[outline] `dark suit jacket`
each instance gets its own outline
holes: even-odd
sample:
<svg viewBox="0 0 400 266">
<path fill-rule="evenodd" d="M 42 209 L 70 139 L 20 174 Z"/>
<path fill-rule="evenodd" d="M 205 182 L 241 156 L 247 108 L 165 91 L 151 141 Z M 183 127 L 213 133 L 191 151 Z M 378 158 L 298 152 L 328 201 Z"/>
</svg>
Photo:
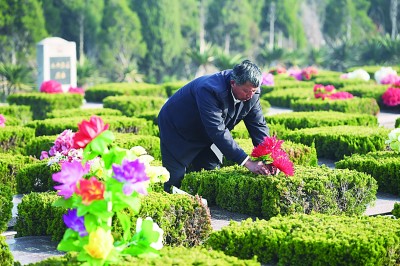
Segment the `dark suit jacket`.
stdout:
<svg viewBox="0 0 400 266">
<path fill-rule="evenodd" d="M 259 89 L 249 101 L 237 103 L 235 108 L 230 83 L 232 70 L 226 70 L 212 75 L 200 77 L 192 81 L 180 89 L 165 103 L 160 112 L 158 118 L 158 123 L 160 131 L 160 142 L 176 157 L 174 158 L 186 165 L 190 163 L 198 153 L 202 149 L 210 146 L 214 143 L 227 158 L 239 164 L 248 156 L 238 145 L 233 139 L 230 130 L 243 119 L 255 146 L 262 142 L 263 138 L 269 134 L 269 130 L 266 124 L 259 101 L 260 92 Z"/>
</svg>

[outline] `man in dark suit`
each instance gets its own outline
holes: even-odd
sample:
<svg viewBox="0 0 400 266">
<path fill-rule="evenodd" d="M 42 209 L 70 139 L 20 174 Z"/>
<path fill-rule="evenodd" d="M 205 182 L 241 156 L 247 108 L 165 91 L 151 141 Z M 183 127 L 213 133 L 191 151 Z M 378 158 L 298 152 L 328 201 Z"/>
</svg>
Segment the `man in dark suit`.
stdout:
<svg viewBox="0 0 400 266">
<path fill-rule="evenodd" d="M 269 132 L 259 101 L 262 73 L 258 66 L 248 60 L 243 61 L 231 70 L 226 70 L 210 75 L 203 76 L 195 79 L 177 91 L 163 106 L 158 116 L 158 124 L 160 131 L 160 140 L 162 161 L 163 165 L 170 173 L 170 180 L 164 184 L 164 190 L 170 192 L 171 186 L 180 187 L 183 178 L 189 166 L 191 170 L 198 171 L 202 169 L 211 170 L 217 168 L 222 161 L 218 154 L 222 153 L 226 158 L 246 167 L 251 172 L 265 175 L 270 173 L 268 168 L 262 162 L 252 161 L 244 151 L 234 140 L 230 132 L 236 124 L 243 120 L 249 132 L 254 146 L 260 144 Z"/>
</svg>

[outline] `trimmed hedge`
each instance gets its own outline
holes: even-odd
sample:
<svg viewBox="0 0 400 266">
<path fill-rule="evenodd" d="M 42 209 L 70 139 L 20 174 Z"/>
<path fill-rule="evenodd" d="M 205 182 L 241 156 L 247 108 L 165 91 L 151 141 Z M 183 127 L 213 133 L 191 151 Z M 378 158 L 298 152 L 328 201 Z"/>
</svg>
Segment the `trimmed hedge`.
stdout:
<svg viewBox="0 0 400 266">
<path fill-rule="evenodd" d="M 295 111 L 335 111 L 347 113 L 357 113 L 375 115 L 379 113 L 380 109 L 378 104 L 375 99 L 371 98 L 362 98 L 354 97 L 354 98 L 342 100 L 333 100 L 309 99 L 299 99 L 291 101 L 291 108 Z"/>
<path fill-rule="evenodd" d="M 134 117 L 118 116 L 103 116 L 102 118 L 105 124 L 110 124 L 109 130 L 122 133 L 129 133 L 146 135 L 157 136 L 158 134 L 158 128 L 150 121 L 143 119 Z M 70 129 L 75 132 L 78 130 L 78 124 L 82 122 L 82 120 L 89 120 L 90 117 L 85 118 L 81 117 L 68 117 L 64 118 L 57 118 L 32 121 L 25 126 L 27 127 L 35 129 L 35 136 L 50 135 L 57 135 L 61 133 L 66 129 Z"/>
<path fill-rule="evenodd" d="M 14 259 L 13 256 L 9 249 L 8 245 L 5 240 L 5 237 L 4 237 L 0 235 L 0 261 L 2 266 L 12 266 L 15 264 L 13 263 Z"/>
<path fill-rule="evenodd" d="M 175 266 L 199 265 L 238 266 L 253 266 L 260 265 L 255 258 L 251 260 L 241 260 L 235 257 L 226 255 L 221 251 L 210 250 L 202 247 L 187 248 L 185 247 L 171 247 L 165 246 L 160 251 L 160 257 L 152 256 L 145 256 L 141 257 L 125 256 L 119 263 L 111 264 L 111 266 L 130 266 L 137 265 L 148 266 L 152 265 Z M 71 253 L 61 257 L 54 257 L 29 265 L 34 266 L 78 266 L 83 263 L 77 260 L 77 254 Z"/>
<path fill-rule="evenodd" d="M 148 154 L 152 156 L 157 160 L 161 160 L 160 142 L 159 138 L 155 136 L 145 135 L 137 135 L 122 133 L 115 133 L 115 138 L 114 145 L 119 146 L 119 147 L 129 149 L 135 146 L 141 146 L 146 150 Z"/>
<path fill-rule="evenodd" d="M 337 160 L 341 159 L 346 155 L 357 154 L 365 154 L 369 152 L 380 151 L 384 150 L 386 146 L 384 142 L 387 138 L 390 129 L 379 127 L 355 126 L 345 126 L 322 127 L 301 129 L 293 131 L 287 131 L 283 138 L 288 140 L 310 146 L 314 143 L 319 158 L 327 158 Z"/>
<path fill-rule="evenodd" d="M 291 108 L 291 101 L 295 100 L 304 99 L 314 99 L 313 86 L 310 86 L 310 88 L 292 88 L 280 90 L 276 90 L 263 94 L 261 98 L 268 101 L 272 106 Z"/>
<path fill-rule="evenodd" d="M 25 105 L 30 106 L 34 120 L 46 118 L 47 113 L 51 112 L 56 109 L 63 110 L 77 108 L 81 106 L 83 102 L 83 96 L 79 94 L 63 93 L 55 94 L 51 94 L 35 92 L 36 93 L 30 93 L 14 94 L 7 96 L 7 101 L 10 105 L 14 104 L 19 105 Z"/>
<path fill-rule="evenodd" d="M 378 126 L 378 121 L 377 117 L 369 114 L 347 113 L 332 111 L 318 111 L 314 112 L 294 112 L 271 115 L 266 117 L 267 122 L 270 124 L 279 124 L 283 125 L 288 129 L 292 130 L 296 129 L 329 126 L 347 125 L 360 126 Z"/>
<path fill-rule="evenodd" d="M 359 154 L 354 154 L 339 161 L 334 164 L 336 168 L 356 170 L 362 172 L 369 174 L 374 177 L 377 181 L 378 185 L 378 191 L 383 192 L 392 193 L 390 194 L 400 195 L 400 153 L 392 151 L 378 151 L 361 155 Z"/>
<path fill-rule="evenodd" d="M 21 152 L 28 141 L 33 138 L 35 133 L 33 129 L 19 126 L 6 126 L 0 130 L 0 152 L 6 152 L 14 154 L 17 154 Z"/>
<path fill-rule="evenodd" d="M 103 104 L 104 108 L 109 108 L 118 110 L 122 112 L 122 114 L 129 117 L 136 116 L 142 113 L 152 111 L 159 111 L 165 102 L 166 100 L 165 98 L 145 96 L 109 96 L 103 100 Z"/>
<path fill-rule="evenodd" d="M 0 153 L 0 183 L 6 186 L 11 189 L 11 193 L 16 194 L 16 176 L 19 171 L 27 164 L 32 163 L 36 161 L 35 159 L 30 157 L 17 154 L 15 155 L 3 153 Z"/>
<path fill-rule="evenodd" d="M 368 83 L 362 80 L 358 79 L 342 79 L 339 77 L 319 77 L 317 76 L 314 81 L 316 85 L 317 84 L 321 84 L 325 86 L 328 85 L 333 85 L 336 89 L 341 90 L 343 90 L 344 87 L 349 86 L 362 85 L 367 84 L 371 84 L 373 83 Z"/>
<path fill-rule="evenodd" d="M 54 191 L 53 187 L 56 185 L 52 178 L 52 174 L 60 171 L 61 169 L 60 165 L 56 163 L 49 166 L 47 165 L 47 161 L 48 160 L 44 161 L 26 165 L 20 169 L 16 175 L 17 191 L 20 194 L 26 194 L 32 192 L 39 192 Z"/>
<path fill-rule="evenodd" d="M 208 246 L 216 250 L 220 250 L 229 255 L 244 259 L 257 256 L 258 261 L 264 264 L 291 265 L 375 265 L 379 266 L 388 265 L 397 265 L 400 261 L 400 224 L 397 220 L 386 217 L 370 217 L 366 216 L 354 217 L 323 215 L 319 214 L 313 215 L 300 214 L 284 217 L 274 217 L 270 221 L 258 220 L 254 222 L 249 219 L 240 223 L 233 222 L 219 231 L 213 232 L 207 242 Z"/>
<path fill-rule="evenodd" d="M 98 84 L 90 88 L 85 91 L 85 99 L 89 102 L 96 102 L 101 103 L 106 97 L 111 96 L 120 96 L 124 95 L 126 96 L 130 96 L 134 95 L 158 97 L 167 98 L 167 94 L 163 86 L 158 84 L 138 83 L 105 83 L 103 84 Z"/>
<path fill-rule="evenodd" d="M 167 97 L 171 97 L 175 92 L 185 85 L 191 81 L 176 81 L 174 82 L 167 82 L 161 85 L 164 87 L 164 88 L 167 94 Z"/>
<path fill-rule="evenodd" d="M 84 109 L 80 108 L 75 108 L 77 109 L 71 109 L 67 111 L 63 110 L 55 110 L 47 114 L 47 118 L 54 118 L 75 117 L 91 117 L 92 115 L 103 116 L 122 116 L 122 113 L 118 110 L 107 108 L 88 108 Z"/>
<path fill-rule="evenodd" d="M 49 136 L 43 135 L 45 136 L 38 136 L 33 138 L 26 144 L 25 149 L 22 153 L 27 156 L 31 156 L 36 158 L 39 159 L 42 151 L 46 151 L 48 152 L 53 145 L 58 136 L 59 135 L 53 135 Z"/>
<path fill-rule="evenodd" d="M 234 129 L 230 132 L 234 139 L 243 139 L 250 138 L 249 132 L 248 131 L 244 123 L 245 122 L 240 122 L 240 123 L 236 125 Z M 276 136 L 282 140 L 282 136 L 284 136 L 288 130 L 284 125 L 276 124 L 268 124 L 269 130 L 269 135 L 272 136 Z M 267 121 L 268 117 L 266 117 Z"/>
<path fill-rule="evenodd" d="M 315 83 L 314 82 L 306 81 L 299 81 L 295 79 L 291 79 L 287 78 L 288 79 L 277 79 L 275 80 L 275 84 L 271 86 L 262 85 L 261 88 L 261 95 L 263 95 L 272 91 L 273 91 L 296 88 L 313 88 L 313 87 Z M 275 75 L 274 78 L 276 77 Z"/>
<path fill-rule="evenodd" d="M 0 233 L 5 231 L 6 230 L 8 226 L 8 222 L 11 220 L 12 216 L 12 210 L 13 204 L 12 199 L 13 201 L 13 195 L 12 191 L 9 186 L 0 183 Z M 0 257 L 1 259 L 1 254 Z"/>
<path fill-rule="evenodd" d="M 0 106 L 0 114 L 2 114 L 7 117 L 5 118 L 12 117 L 16 119 L 16 120 L 21 121 L 21 125 L 25 124 L 30 121 L 32 120 L 33 115 L 31 111 L 30 106 L 26 105 L 17 105 L 13 104 L 15 105 L 10 105 Z M 6 120 L 6 125 L 8 125 L 7 121 Z"/>
<path fill-rule="evenodd" d="M 124 211 L 130 215 L 133 226 L 132 233 L 135 232 L 136 221 L 138 217 L 152 217 L 155 222 L 164 230 L 164 244 L 175 246 L 188 246 L 200 245 L 208 237 L 212 230 L 210 215 L 207 207 L 203 205 L 199 197 L 195 197 L 179 194 L 173 194 L 152 192 L 147 196 L 142 198 L 140 211 L 137 218 L 132 212 L 128 210 Z M 18 214 L 16 226 L 17 236 L 52 235 L 52 240 L 57 241 L 61 240 L 66 228 L 61 217 L 67 210 L 51 205 L 60 197 L 54 192 L 46 192 L 42 193 L 31 193 L 23 196 L 21 203 L 18 206 Z M 115 240 L 119 239 L 123 232 L 115 216 L 113 219 L 113 235 Z"/>
<path fill-rule="evenodd" d="M 275 176 L 266 176 L 253 174 L 243 167 L 239 166 L 224 167 L 218 170 L 195 172 L 186 174 L 182 182 L 182 189 L 193 195 L 198 194 L 207 200 L 209 206 L 216 205 L 229 211 L 247 214 L 266 219 L 279 215 L 287 215 L 295 213 L 314 213 L 360 215 L 364 213 L 368 205 L 376 199 L 377 184 L 374 178 L 367 174 L 352 170 L 344 169 L 332 169 L 325 167 L 307 167 L 296 165 L 295 170 L 295 176 L 287 177 L 281 172 Z"/>
</svg>

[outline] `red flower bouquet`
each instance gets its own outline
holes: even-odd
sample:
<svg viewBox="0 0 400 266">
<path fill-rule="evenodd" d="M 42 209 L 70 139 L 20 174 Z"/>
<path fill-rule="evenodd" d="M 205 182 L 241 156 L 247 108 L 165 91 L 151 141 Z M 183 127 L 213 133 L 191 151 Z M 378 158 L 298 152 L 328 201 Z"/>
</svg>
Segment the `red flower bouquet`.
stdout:
<svg viewBox="0 0 400 266">
<path fill-rule="evenodd" d="M 294 167 L 287 154 L 281 147 L 283 140 L 279 140 L 274 136 L 272 137 L 265 137 L 262 143 L 255 147 L 254 148 L 251 154 L 252 159 L 263 161 L 266 164 L 274 166 L 288 176 L 294 176 Z"/>
</svg>

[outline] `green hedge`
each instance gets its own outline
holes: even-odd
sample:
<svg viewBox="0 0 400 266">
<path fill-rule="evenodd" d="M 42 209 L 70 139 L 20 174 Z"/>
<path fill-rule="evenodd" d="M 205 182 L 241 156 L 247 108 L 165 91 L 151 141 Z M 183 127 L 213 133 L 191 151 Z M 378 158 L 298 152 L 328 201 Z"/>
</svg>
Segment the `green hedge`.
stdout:
<svg viewBox="0 0 400 266">
<path fill-rule="evenodd" d="M 306 215 L 302 214 L 285 217 L 274 217 L 270 221 L 260 220 L 254 222 L 249 219 L 240 223 L 233 222 L 228 226 L 219 231 L 213 232 L 207 242 L 208 246 L 216 250 L 220 250 L 229 255 L 244 259 L 257 256 L 258 261 L 265 265 L 357 265 L 361 266 L 368 265 L 380 266 L 389 265 L 397 265 L 400 261 L 400 224 L 397 220 L 386 217 L 369 217 L 365 216 L 355 217 L 324 215 Z"/>
<path fill-rule="evenodd" d="M 134 117 L 118 116 L 103 116 L 102 118 L 105 124 L 110 124 L 109 130 L 122 133 L 129 133 L 147 135 L 158 136 L 158 128 L 150 121 L 143 119 Z M 57 135 L 61 133 L 66 129 L 70 129 L 75 132 L 78 130 L 78 124 L 85 120 L 89 121 L 91 117 L 68 117 L 64 118 L 57 118 L 33 121 L 27 124 L 26 127 L 33 128 L 35 129 L 35 136 L 50 135 Z"/>
<path fill-rule="evenodd" d="M 103 100 L 103 104 L 104 108 L 109 108 L 118 110 L 122 112 L 122 114 L 129 117 L 136 116 L 142 113 L 152 111 L 159 111 L 165 102 L 166 100 L 165 98 L 145 96 L 109 96 Z"/>
<path fill-rule="evenodd" d="M 378 104 L 375 99 L 371 98 L 361 98 L 355 97 L 351 99 L 339 100 L 332 100 L 310 99 L 298 99 L 291 102 L 291 108 L 295 111 L 335 111 L 347 113 L 357 113 L 375 115 L 379 113 L 380 109 Z"/>
<path fill-rule="evenodd" d="M 263 94 L 261 98 L 268 101 L 272 106 L 291 108 L 291 101 L 295 100 L 304 99 L 314 99 L 313 86 L 310 86 L 310 88 L 292 88 L 280 90 L 276 90 Z"/>
<path fill-rule="evenodd" d="M 378 191 L 383 192 L 392 193 L 390 194 L 400 195 L 400 153 L 392 151 L 379 151 L 377 152 L 373 152 L 361 155 L 359 154 L 354 154 L 339 161 L 335 163 L 335 167 L 345 169 L 351 169 L 370 174 L 372 176 L 377 180 L 378 184 Z"/>
<path fill-rule="evenodd" d="M 145 256 L 141 257 L 125 256 L 120 262 L 111 264 L 111 266 L 132 266 L 136 265 L 147 266 L 153 265 L 174 266 L 185 266 L 190 265 L 197 266 L 201 265 L 230 266 L 252 266 L 261 265 L 255 259 L 249 260 L 241 260 L 235 257 L 226 255 L 221 251 L 217 251 L 211 250 L 201 247 L 188 248 L 184 247 L 172 247 L 164 246 L 160 251 L 160 257 Z M 49 258 L 43 261 L 32 264 L 29 265 L 33 266 L 77 266 L 82 264 L 82 262 L 78 261 L 76 254 L 71 253 L 61 257 L 55 257 Z"/>
<path fill-rule="evenodd" d="M 14 259 L 13 256 L 10 250 L 9 249 L 8 245 L 5 240 L 5 237 L 4 237 L 0 235 L 0 261 L 2 266 L 12 266 L 15 264 L 13 263 Z"/>
<path fill-rule="evenodd" d="M 138 83 L 106 83 L 104 84 L 98 84 L 90 88 L 85 91 L 85 99 L 89 102 L 96 102 L 101 103 L 106 97 L 111 96 L 120 96 L 124 95 L 126 96 L 130 96 L 134 95 L 158 97 L 167 98 L 167 94 L 163 86 L 158 84 Z"/>
<path fill-rule="evenodd" d="M 80 108 L 75 108 L 77 109 L 71 109 L 67 111 L 63 110 L 55 110 L 47 114 L 47 118 L 54 118 L 75 117 L 89 117 L 93 115 L 102 116 L 122 116 L 122 113 L 118 110 L 107 108 L 88 108 L 84 109 Z"/>
<path fill-rule="evenodd" d="M 315 83 L 314 82 L 306 81 L 297 81 L 299 80 L 291 79 L 287 78 L 282 80 L 276 78 L 274 82 L 275 84 L 271 86 L 262 85 L 261 88 L 261 94 L 263 95 L 270 92 L 275 91 L 287 89 L 300 88 L 313 88 L 313 87 Z M 276 77 L 275 75 L 274 78 Z"/>
<path fill-rule="evenodd" d="M 345 169 L 332 169 L 325 167 L 308 167 L 296 165 L 294 177 L 286 177 L 282 172 L 275 176 L 266 176 L 253 174 L 243 167 L 238 166 L 225 167 L 217 170 L 187 173 L 182 182 L 182 189 L 193 195 L 197 194 L 206 199 L 209 205 L 216 205 L 229 211 L 247 214 L 266 219 L 279 215 L 287 215 L 295 213 L 308 213 L 344 214 L 351 215 L 364 213 L 368 205 L 376 199 L 377 184 L 372 176 L 357 171 Z"/>
<path fill-rule="evenodd" d="M 336 89 L 341 90 L 343 90 L 344 87 L 349 86 L 361 86 L 367 84 L 372 84 L 372 82 L 370 83 L 364 81 L 359 79 L 342 79 L 339 77 L 316 77 L 314 81 L 316 85 L 317 84 L 321 84 L 325 86 L 328 85 L 333 85 Z"/>
<path fill-rule="evenodd" d="M 160 141 L 159 137 L 147 135 L 137 135 L 122 133 L 115 133 L 115 139 L 114 144 L 119 147 L 129 149 L 135 146 L 141 146 L 146 150 L 149 155 L 153 156 L 156 160 L 161 160 Z"/>
<path fill-rule="evenodd" d="M 351 113 L 347 113 L 332 111 L 318 111 L 314 112 L 294 112 L 278 114 L 266 116 L 267 124 L 282 124 L 288 129 L 292 130 L 296 129 L 329 126 L 347 125 L 360 126 L 378 126 L 378 120 L 376 116 L 371 115 L 367 114 Z"/>
<path fill-rule="evenodd" d="M 12 212 L 13 204 L 12 199 L 13 201 L 13 195 L 12 191 L 10 187 L 1 183 L 0 184 L 0 234 L 6 230 L 8 226 L 7 226 L 12 217 Z M 1 259 L 1 254 L 0 257 Z"/>
<path fill-rule="evenodd" d="M 202 204 L 200 198 L 179 194 L 172 194 L 152 192 L 147 196 L 142 198 L 140 211 L 138 217 L 128 210 L 124 211 L 130 215 L 133 226 L 132 233 L 134 233 L 137 217 L 143 218 L 150 217 L 164 230 L 164 238 L 163 243 L 167 245 L 178 246 L 188 246 L 200 245 L 208 237 L 212 230 L 210 215 L 206 206 Z M 18 213 L 17 222 L 15 226 L 18 237 L 40 235 L 51 235 L 54 241 L 58 241 L 62 239 L 66 227 L 63 222 L 62 215 L 67 211 L 60 207 L 55 207 L 51 205 L 60 197 L 54 192 L 45 192 L 43 193 L 31 193 L 23 196 L 21 203 L 18 206 Z M 119 239 L 123 232 L 115 216 L 113 219 L 113 235 L 115 240 Z"/>
<path fill-rule="evenodd" d="M 24 155 L 33 157 L 39 159 L 42 151 L 46 151 L 48 152 L 53 145 L 58 135 L 52 135 L 50 136 L 45 135 L 41 136 L 38 136 L 33 138 L 26 144 L 25 149 L 23 152 Z"/>
<path fill-rule="evenodd" d="M 12 94 L 7 97 L 7 101 L 10 105 L 14 104 L 19 105 L 25 105 L 30 106 L 34 120 L 46 118 L 47 113 L 51 112 L 56 109 L 63 110 L 77 108 L 81 106 L 83 102 L 83 96 L 79 94 L 63 93 L 55 94 L 51 94 L 43 93 L 35 92 L 37 93 L 32 93 Z"/>
<path fill-rule="evenodd" d="M 43 161 L 26 165 L 20 169 L 16 175 L 17 191 L 20 194 L 26 194 L 32 192 L 40 192 L 53 191 L 54 189 L 55 183 L 52 178 L 52 174 L 60 171 L 61 169 L 60 165 L 56 163 L 49 166 L 47 164 L 47 160 Z"/>
<path fill-rule="evenodd" d="M 6 126 L 0 130 L 0 152 L 6 152 L 10 153 L 17 154 L 21 152 L 28 141 L 33 138 L 35 133 L 33 129 L 19 126 Z"/>
<path fill-rule="evenodd" d="M 379 127 L 355 126 L 345 126 L 322 127 L 301 129 L 293 131 L 287 131 L 283 138 L 288 140 L 310 146 L 314 143 L 319 158 L 327 158 L 337 160 L 341 159 L 346 155 L 357 154 L 365 154 L 369 152 L 385 150 L 386 145 L 384 143 L 390 130 L 385 128 Z"/>
<path fill-rule="evenodd" d="M 164 87 L 164 88 L 166 92 L 168 97 L 170 97 L 178 90 L 189 82 L 190 81 L 176 81 L 174 82 L 167 82 L 161 85 Z"/>
<path fill-rule="evenodd" d="M 240 122 L 240 123 L 236 125 L 234 129 L 231 131 L 231 135 L 236 139 L 243 139 L 250 138 L 249 132 L 248 131 L 244 123 L 245 122 Z M 268 121 L 268 117 L 266 117 L 267 122 L 269 129 L 269 135 L 272 136 L 276 136 L 281 139 L 283 135 L 284 136 L 288 130 L 284 125 L 278 124 L 269 124 Z"/>
<path fill-rule="evenodd" d="M 9 189 L 10 188 L 12 193 L 15 194 L 17 185 L 16 184 L 16 176 L 19 171 L 28 164 L 32 163 L 36 161 L 35 159 L 27 156 L 19 155 L 21 154 L 11 155 L 13 154 L 0 153 L 0 184 L 6 185 Z"/>
<path fill-rule="evenodd" d="M 0 114 L 2 114 L 6 116 L 7 117 L 12 117 L 18 120 L 19 121 L 21 121 L 22 125 L 32 120 L 33 115 L 31 111 L 30 106 L 26 105 L 17 105 L 13 104 L 15 105 L 8 105 L 0 106 Z M 8 125 L 7 121 L 6 120 L 6 125 Z"/>
</svg>

